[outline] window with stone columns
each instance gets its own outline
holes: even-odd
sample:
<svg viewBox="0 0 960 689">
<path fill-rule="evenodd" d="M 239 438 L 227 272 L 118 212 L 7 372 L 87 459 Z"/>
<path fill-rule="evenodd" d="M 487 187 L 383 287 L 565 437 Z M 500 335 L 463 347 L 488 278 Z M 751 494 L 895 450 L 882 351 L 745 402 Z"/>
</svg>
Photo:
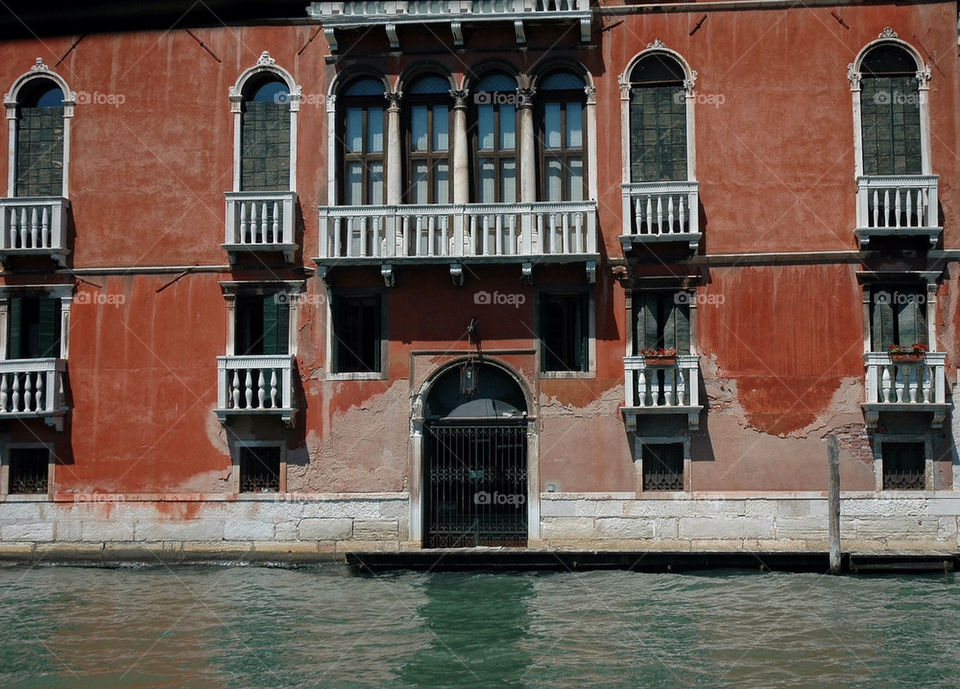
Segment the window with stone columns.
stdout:
<svg viewBox="0 0 960 689">
<path fill-rule="evenodd" d="M 502 72 L 493 72 L 485 75 L 478 81 L 474 90 L 468 128 L 472 143 L 472 157 L 473 201 L 479 203 L 516 203 L 520 194 L 520 169 L 518 130 L 519 118 L 518 107 L 529 107 L 530 93 L 519 90 L 516 79 Z"/>
<path fill-rule="evenodd" d="M 387 202 L 385 178 L 387 133 L 386 129 L 385 90 L 383 82 L 367 77 L 357 79 L 348 84 L 339 98 L 339 144 L 342 175 L 340 180 L 341 198 L 345 205 L 379 205 Z M 397 107 L 396 103 L 391 100 L 391 107 Z"/>
<path fill-rule="evenodd" d="M 568 71 L 554 71 L 538 81 L 536 100 L 537 109 L 539 188 L 539 200 L 551 202 L 584 200 L 587 192 L 585 117 L 586 103 L 586 87 L 581 77 Z"/>
<path fill-rule="evenodd" d="M 931 70 L 913 46 L 899 38 L 891 28 L 886 27 L 877 38 L 863 48 L 847 69 L 853 100 L 856 170 L 857 176 L 931 175 L 928 93 Z"/>
<path fill-rule="evenodd" d="M 66 197 L 68 185 L 69 141 L 69 122 L 73 115 L 75 96 L 61 77 L 46 66 L 40 57 L 31 69 L 17 79 L 4 99 L 8 122 L 8 197 Z"/>
<path fill-rule="evenodd" d="M 446 204 L 452 202 L 453 188 L 450 154 L 452 145 L 451 132 L 451 109 L 450 80 L 438 75 L 425 75 L 416 79 L 404 93 L 403 112 L 404 151 L 406 160 L 403 202 L 418 205 L 431 204 Z"/>
<path fill-rule="evenodd" d="M 234 116 L 234 174 L 233 187 L 235 192 L 265 192 L 296 191 L 297 119 L 302 88 L 297 85 L 289 72 L 276 65 L 276 61 L 266 51 L 261 54 L 256 65 L 244 71 L 230 90 L 229 95 Z"/>
</svg>

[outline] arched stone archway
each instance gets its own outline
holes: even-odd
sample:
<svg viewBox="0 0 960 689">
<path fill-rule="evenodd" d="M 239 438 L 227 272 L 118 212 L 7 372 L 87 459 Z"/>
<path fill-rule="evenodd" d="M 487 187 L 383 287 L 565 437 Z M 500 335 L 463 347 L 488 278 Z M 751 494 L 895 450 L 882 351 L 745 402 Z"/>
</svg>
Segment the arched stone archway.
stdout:
<svg viewBox="0 0 960 689">
<path fill-rule="evenodd" d="M 415 400 L 411 427 L 418 480 L 412 500 L 411 535 L 427 548 L 493 546 L 526 547 L 529 538 L 538 536 L 539 508 L 531 504 L 538 498 L 536 475 L 530 458 L 536 456 L 534 415 L 530 414 L 531 398 L 522 380 L 511 368 L 496 360 L 468 357 L 456 360 L 437 370 L 422 386 Z"/>
</svg>

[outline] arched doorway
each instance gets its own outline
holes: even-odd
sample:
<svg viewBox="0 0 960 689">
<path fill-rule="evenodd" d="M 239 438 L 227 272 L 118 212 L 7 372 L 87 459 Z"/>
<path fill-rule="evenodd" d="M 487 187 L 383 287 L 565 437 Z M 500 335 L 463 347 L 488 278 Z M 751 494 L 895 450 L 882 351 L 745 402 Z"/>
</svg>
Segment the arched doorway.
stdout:
<svg viewBox="0 0 960 689">
<path fill-rule="evenodd" d="M 528 534 L 528 483 L 527 400 L 517 380 L 503 368 L 480 359 L 469 359 L 447 368 L 432 381 L 423 403 L 423 482 L 422 487 L 423 547 L 527 546 Z"/>
</svg>

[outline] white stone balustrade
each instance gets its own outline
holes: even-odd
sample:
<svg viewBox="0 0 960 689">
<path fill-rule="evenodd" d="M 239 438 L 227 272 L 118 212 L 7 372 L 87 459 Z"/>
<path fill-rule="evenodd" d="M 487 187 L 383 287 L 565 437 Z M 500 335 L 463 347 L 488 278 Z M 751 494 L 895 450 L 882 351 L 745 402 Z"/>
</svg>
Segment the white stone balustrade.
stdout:
<svg viewBox="0 0 960 689">
<path fill-rule="evenodd" d="M 277 414 L 289 423 L 293 413 L 293 390 L 292 383 L 293 361 L 291 355 L 251 355 L 247 356 L 218 356 L 218 393 L 217 414 L 222 421 L 228 416 L 238 414 Z"/>
<path fill-rule="evenodd" d="M 656 359 L 639 356 L 624 356 L 624 375 L 625 405 L 622 409 L 629 430 L 636 430 L 636 416 L 644 414 L 671 413 L 686 414 L 689 428 L 698 429 L 701 406 L 699 400 L 699 355 L 677 355 L 673 364 L 662 363 Z"/>
<path fill-rule="evenodd" d="M 65 411 L 63 391 L 66 361 L 58 358 L 42 358 L 38 359 L 17 359 L 0 361 L 0 418 L 21 417 L 62 417 Z"/>
<path fill-rule="evenodd" d="M 69 207 L 69 200 L 61 197 L 24 197 L 0 199 L 0 255 L 21 254 L 49 254 L 60 263 L 67 253 L 66 244 L 67 211 Z"/>
<path fill-rule="evenodd" d="M 699 219 L 698 182 L 683 181 L 676 182 L 634 183 L 621 185 L 623 229 L 620 239 L 625 251 L 635 243 L 662 241 L 687 241 L 694 252 L 700 240 Z"/>
<path fill-rule="evenodd" d="M 295 249 L 296 207 L 297 196 L 295 192 L 225 192 L 226 204 L 225 240 L 223 246 L 232 254 L 239 251 L 283 251 L 287 255 L 288 261 L 292 261 Z"/>
<path fill-rule="evenodd" d="M 320 261 L 328 262 L 332 259 L 412 259 L 496 257 L 534 258 L 548 256 L 572 256 L 596 254 L 596 204 L 592 202 L 560 202 L 554 203 L 448 205 L 444 206 L 333 206 L 320 208 Z"/>
<path fill-rule="evenodd" d="M 875 427 L 879 412 L 885 409 L 893 411 L 918 411 L 933 412 L 933 425 L 938 428 L 942 423 L 946 409 L 945 352 L 928 352 L 918 361 L 895 360 L 890 354 L 883 352 L 865 353 L 866 376 L 865 405 L 868 427 Z"/>
<path fill-rule="evenodd" d="M 899 176 L 858 176 L 857 209 L 857 223 L 856 234 L 862 246 L 868 245 L 871 236 L 890 235 L 924 235 L 930 238 L 931 246 L 936 244 L 942 229 L 939 225 L 938 212 L 938 175 L 903 175 Z"/>
</svg>

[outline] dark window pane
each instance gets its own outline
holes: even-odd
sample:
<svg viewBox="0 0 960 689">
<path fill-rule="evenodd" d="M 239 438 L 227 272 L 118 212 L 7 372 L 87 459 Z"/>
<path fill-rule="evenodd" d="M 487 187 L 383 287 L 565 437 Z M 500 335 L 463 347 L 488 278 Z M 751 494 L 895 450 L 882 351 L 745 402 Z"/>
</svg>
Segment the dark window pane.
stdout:
<svg viewBox="0 0 960 689">
<path fill-rule="evenodd" d="M 921 490 L 925 488 L 925 459 L 924 454 L 925 446 L 924 442 L 884 442 L 882 448 L 883 489 Z"/>
<path fill-rule="evenodd" d="M 9 452 L 9 478 L 10 484 L 9 493 L 14 494 L 43 494 L 48 492 L 48 475 L 49 451 L 44 447 L 32 447 L 28 448 L 11 448 Z"/>
<path fill-rule="evenodd" d="M 60 299 L 45 297 L 15 297 L 10 299 L 8 336 L 9 359 L 55 358 L 60 356 Z"/>
<path fill-rule="evenodd" d="M 29 107 L 21 105 L 18 109 L 16 163 L 16 196 L 58 196 L 62 194 L 63 158 L 63 106 L 47 106 Z"/>
<path fill-rule="evenodd" d="M 906 287 L 878 287 L 873 289 L 870 307 L 871 313 L 871 339 L 873 352 L 885 352 L 893 345 L 927 344 L 926 305 L 926 291 L 920 288 Z"/>
<path fill-rule="evenodd" d="M 333 326 L 333 339 L 335 372 L 376 372 L 380 370 L 381 316 L 380 295 L 367 296 L 341 296 L 335 297 L 332 304 Z"/>
<path fill-rule="evenodd" d="M 678 354 L 690 354 L 689 305 L 684 292 L 635 292 L 633 299 L 634 339 L 634 355 L 639 355 L 641 350 L 646 349 L 675 348 Z"/>
<path fill-rule="evenodd" d="M 280 191 L 289 189 L 290 145 L 290 117 L 288 104 L 272 100 L 245 102 L 242 115 L 241 144 L 241 191 Z"/>
<path fill-rule="evenodd" d="M 240 448 L 239 472 L 240 476 L 240 492 L 279 492 L 280 460 L 281 447 L 273 446 L 271 447 L 244 447 Z"/>
<path fill-rule="evenodd" d="M 683 471 L 683 443 L 670 443 L 668 444 L 644 444 L 642 453 L 643 491 L 679 491 L 684 490 Z"/>
<path fill-rule="evenodd" d="M 861 82 L 861 136 L 863 144 L 863 168 L 866 175 L 920 174 L 922 170 L 920 151 L 920 125 L 918 84 L 914 76 L 899 75 L 869 77 L 865 75 Z"/>
<path fill-rule="evenodd" d="M 686 142 L 686 108 L 683 88 L 680 84 L 635 87 L 630 96 L 631 179 L 634 182 L 647 181 L 678 181 L 687 179 Z"/>
<path fill-rule="evenodd" d="M 582 371 L 587 369 L 588 323 L 588 305 L 587 296 L 582 294 L 542 294 L 541 299 L 540 327 L 541 331 L 541 370 L 546 371 Z"/>
</svg>

